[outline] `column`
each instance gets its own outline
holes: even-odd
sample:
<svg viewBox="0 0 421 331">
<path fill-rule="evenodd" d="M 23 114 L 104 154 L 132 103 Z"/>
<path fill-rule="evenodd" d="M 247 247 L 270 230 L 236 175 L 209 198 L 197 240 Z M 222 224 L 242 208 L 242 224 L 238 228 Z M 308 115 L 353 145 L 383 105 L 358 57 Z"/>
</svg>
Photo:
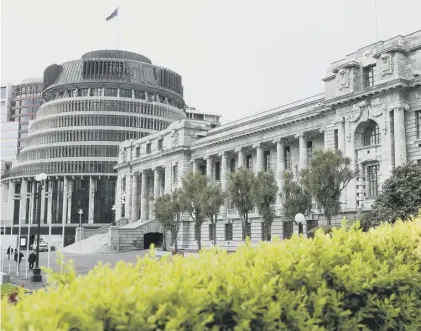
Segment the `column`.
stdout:
<svg viewBox="0 0 421 331">
<path fill-rule="evenodd" d="M 123 176 L 119 176 L 118 175 L 116 184 L 115 203 L 115 220 L 113 221 L 116 221 L 120 219 L 122 210 L 122 186 Z"/>
<path fill-rule="evenodd" d="M 45 179 L 42 183 L 41 200 L 40 220 L 41 224 L 44 224 L 45 222 L 44 216 L 45 214 L 45 203 L 46 193 L 46 189 L 45 184 L 46 186 L 46 182 Z"/>
<path fill-rule="evenodd" d="M 281 198 L 280 200 L 279 192 L 282 192 L 284 183 L 285 161 L 284 155 L 285 141 L 282 139 L 280 139 L 276 141 L 277 154 L 276 165 L 276 176 L 277 184 L 279 189 L 277 197 L 277 201 L 276 203 L 277 207 L 282 208 Z"/>
<path fill-rule="evenodd" d="M 393 168 L 394 161 L 393 154 L 394 154 L 393 147 L 393 142 L 391 123 L 391 111 L 385 107 L 383 110 L 384 122 L 384 127 L 382 131 L 381 139 L 382 157 L 382 161 L 380 167 L 380 171 L 382 179 L 381 182 L 384 183 L 384 180 L 389 177 Z"/>
<path fill-rule="evenodd" d="M 138 204 L 139 206 L 138 199 L 138 177 L 137 173 L 134 173 L 133 175 L 132 194 L 132 205 L 131 222 L 135 222 L 138 221 Z"/>
<path fill-rule="evenodd" d="M 67 200 L 67 211 L 68 209 L 67 223 L 70 224 L 71 222 L 72 204 L 72 196 L 74 181 L 70 180 L 68 180 Z"/>
<path fill-rule="evenodd" d="M 237 169 L 243 167 L 244 167 L 244 152 L 242 148 L 241 147 L 237 149 L 234 151 L 238 153 L 238 162 Z"/>
<path fill-rule="evenodd" d="M 404 110 L 409 108 L 407 105 L 403 104 L 394 108 L 394 141 L 395 163 L 395 167 L 402 166 L 400 165 L 406 164 L 407 160 L 406 145 L 405 122 L 404 117 Z"/>
<path fill-rule="evenodd" d="M 199 170 L 198 165 L 198 161 L 197 159 L 193 159 L 192 161 L 193 167 L 193 173 L 197 173 Z"/>
<path fill-rule="evenodd" d="M 10 180 L 9 182 L 8 189 L 7 211 L 7 221 L 12 222 L 13 224 L 14 206 L 15 186 L 15 183 Z"/>
<path fill-rule="evenodd" d="M 154 179 L 153 188 L 153 194 L 152 213 L 152 218 L 156 218 L 155 217 L 153 210 L 154 204 L 156 200 L 159 196 L 160 192 L 160 170 L 159 172 L 158 168 L 154 168 L 154 174 L 153 181 Z"/>
<path fill-rule="evenodd" d="M 52 188 L 53 184 L 51 180 L 49 180 L 48 183 L 48 197 L 47 214 L 47 223 L 50 224 L 52 220 L 52 197 L 53 199 Z"/>
<path fill-rule="evenodd" d="M 206 175 L 209 179 L 213 180 L 213 175 L 212 177 L 213 171 L 213 160 L 211 156 L 207 156 L 206 161 Z"/>
<path fill-rule="evenodd" d="M 256 148 L 256 173 L 262 170 L 263 170 L 263 150 L 262 145 L 263 144 L 259 143 L 255 145 L 253 145 L 253 148 Z"/>
<path fill-rule="evenodd" d="M 95 197 L 95 188 L 96 180 L 91 176 L 90 175 L 89 188 L 89 205 L 88 218 L 88 222 L 89 224 L 93 224 L 94 222 L 94 217 Z"/>
<path fill-rule="evenodd" d="M 148 200 L 148 218 L 149 220 L 153 219 L 154 215 L 153 211 L 154 205 L 154 193 L 153 176 L 153 172 L 151 172 L 149 176 L 148 185 L 148 191 L 149 189 L 148 195 L 149 193 Z"/>
<path fill-rule="evenodd" d="M 165 188 L 165 193 L 167 194 L 171 193 L 172 183 L 172 165 L 171 163 L 167 163 L 165 166 L 165 184 L 164 182 Z"/>
<path fill-rule="evenodd" d="M 338 132 L 338 149 L 341 150 L 344 154 L 345 156 L 345 122 L 343 117 L 342 117 L 335 123 L 337 124 Z"/>
<path fill-rule="evenodd" d="M 228 159 L 226 153 L 222 153 L 221 158 L 221 187 L 223 191 L 226 191 L 227 189 L 227 166 Z M 220 211 L 221 213 L 225 213 L 228 205 L 228 198 L 226 198 L 223 205 L 221 206 Z"/>
<path fill-rule="evenodd" d="M 62 220 L 62 223 L 65 224 L 67 223 L 67 215 L 68 217 L 67 210 L 67 205 L 68 199 L 67 195 L 68 189 L 68 181 L 67 177 L 64 177 L 63 194 Z M 35 190 L 35 185 L 34 188 Z"/>
<path fill-rule="evenodd" d="M 298 137 L 299 139 L 299 172 L 307 167 L 308 160 L 307 157 L 307 142 L 306 137 L 304 133 L 300 133 Z"/>
<path fill-rule="evenodd" d="M 20 202 L 19 221 L 22 224 L 26 224 L 26 216 L 27 200 L 28 180 L 23 178 L 21 186 Z"/>
<path fill-rule="evenodd" d="M 148 218 L 148 208 L 147 204 L 148 194 L 147 175 L 145 170 L 143 170 L 141 174 L 141 220 L 145 222 Z"/>
<path fill-rule="evenodd" d="M 133 203 L 132 205 L 133 199 L 133 176 L 134 178 L 133 174 L 129 174 L 126 178 L 127 178 L 126 185 L 126 193 L 127 191 L 126 198 L 126 207 L 125 205 L 126 211 L 126 217 L 129 221 L 129 223 L 132 219 L 132 209 Z"/>
</svg>

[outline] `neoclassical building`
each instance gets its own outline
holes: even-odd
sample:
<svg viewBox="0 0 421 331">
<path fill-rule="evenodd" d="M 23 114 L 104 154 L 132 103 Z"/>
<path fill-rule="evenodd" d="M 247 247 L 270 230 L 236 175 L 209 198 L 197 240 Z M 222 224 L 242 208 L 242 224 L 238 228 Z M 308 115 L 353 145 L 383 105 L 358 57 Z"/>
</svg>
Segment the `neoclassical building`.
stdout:
<svg viewBox="0 0 421 331">
<path fill-rule="evenodd" d="M 309 165 L 314 149 L 339 149 L 349 158 L 353 169 L 360 169 L 359 176 L 348 185 L 342 197 L 342 213 L 336 218 L 338 223 L 343 216 L 354 217 L 360 212 L 368 211 L 378 195 L 384 182 L 393 168 L 408 162 L 421 162 L 421 31 L 405 36 L 399 36 L 364 47 L 332 64 L 323 78 L 325 89 L 322 94 L 213 128 L 205 122 L 188 119 L 175 122 L 166 129 L 139 139 L 133 139 L 123 142 L 119 148 L 118 177 L 116 187 L 116 218 L 126 217 L 132 223 L 131 228 L 141 228 L 154 220 L 153 205 L 155 198 L 182 185 L 182 177 L 189 171 L 200 172 L 221 183 L 223 189 L 227 188 L 227 174 L 241 167 L 256 171 L 272 169 L 275 173 L 278 186 L 282 188 L 284 171 L 296 173 Z M 235 209 L 228 201 L 221 207 L 216 241 L 222 246 L 237 246 L 242 240 L 241 222 Z M 288 237 L 297 230 L 295 225 L 284 218 L 280 201 L 276 204 L 277 216 L 272 228 L 272 234 L 282 238 Z M 194 224 L 186 214 L 179 235 L 180 247 L 195 247 Z M 253 212 L 248 230 L 253 242 L 261 239 L 262 220 L 258 213 Z M 319 207 L 315 205 L 304 226 L 305 232 L 325 221 Z M 202 225 L 202 236 L 205 246 L 214 240 L 209 222 Z"/>
<path fill-rule="evenodd" d="M 117 50 L 100 50 L 86 53 L 79 59 L 59 64 L 54 64 L 45 69 L 43 80 L 44 88 L 42 95 L 44 101 L 37 113 L 36 119 L 31 121 L 25 147 L 21 152 L 16 165 L 9 176 L 2 181 L 2 188 L 8 197 L 7 202 L 1 206 L 7 209 L 7 222 L 15 224 L 31 224 L 39 201 L 34 193 L 34 179 L 37 174 L 44 173 L 48 175 L 40 199 L 41 223 L 64 224 L 73 225 L 79 224 L 79 211 L 82 210 L 82 223 L 98 225 L 111 222 L 114 217 L 113 209 L 117 176 L 114 167 L 117 163 L 120 142 L 130 139 L 140 139 L 167 128 L 171 123 L 186 118 L 184 107 L 182 77 L 171 70 L 152 64 L 151 60 L 140 54 Z"/>
</svg>

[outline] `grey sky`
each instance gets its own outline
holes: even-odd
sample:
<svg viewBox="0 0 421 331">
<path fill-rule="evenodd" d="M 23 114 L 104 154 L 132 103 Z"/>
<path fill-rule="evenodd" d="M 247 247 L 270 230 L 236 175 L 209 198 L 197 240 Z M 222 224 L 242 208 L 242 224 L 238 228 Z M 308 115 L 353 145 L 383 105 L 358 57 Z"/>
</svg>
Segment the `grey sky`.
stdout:
<svg viewBox="0 0 421 331">
<path fill-rule="evenodd" d="M 116 47 L 116 29 L 119 24 L 119 48 L 140 53 L 150 58 L 153 63 L 173 69 L 182 75 L 186 103 L 204 111 L 223 114 L 223 122 L 230 121 L 319 93 L 323 91 L 323 78 L 329 64 L 360 48 L 376 42 L 374 0 L 308 0 L 304 1 L 262 0 L 92 0 L 1 0 L 1 82 L 17 82 L 25 78 L 41 76 L 48 65 L 72 60 L 91 50 Z M 405 35 L 420 29 L 421 0 L 377 0 L 380 40 L 388 39 L 400 34 Z M 120 17 L 108 22 L 104 20 L 118 5 L 120 9 Z"/>
</svg>

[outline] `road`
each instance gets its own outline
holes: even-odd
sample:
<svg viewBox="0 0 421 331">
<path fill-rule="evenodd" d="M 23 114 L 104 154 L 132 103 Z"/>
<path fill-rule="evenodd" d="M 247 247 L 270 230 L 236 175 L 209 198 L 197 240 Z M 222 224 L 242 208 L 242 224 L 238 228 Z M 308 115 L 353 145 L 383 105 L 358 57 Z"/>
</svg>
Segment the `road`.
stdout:
<svg viewBox="0 0 421 331">
<path fill-rule="evenodd" d="M 94 254 L 86 255 L 64 254 L 65 261 L 72 259 L 74 262 L 74 266 L 78 274 L 86 274 L 99 262 L 113 266 L 119 261 L 124 261 L 128 263 L 136 263 L 137 259 L 144 256 L 149 251 L 145 250 L 138 251 L 110 254 Z M 29 289 L 37 289 L 45 286 L 45 277 L 43 284 L 32 283 L 30 279 L 32 273 L 28 270 L 28 277 L 26 277 L 26 251 L 23 252 L 25 256 L 23 261 L 21 263 L 18 275 L 16 273 L 16 262 L 12 260 L 10 263 L 10 269 L 11 281 L 13 284 L 22 285 Z M 56 260 L 56 252 L 51 252 L 50 259 L 50 267 L 55 271 L 60 271 L 60 266 Z M 40 266 L 44 266 L 47 267 L 48 263 L 48 252 L 40 252 Z M 3 254 L 3 272 L 9 273 L 9 262 L 4 251 Z"/>
</svg>

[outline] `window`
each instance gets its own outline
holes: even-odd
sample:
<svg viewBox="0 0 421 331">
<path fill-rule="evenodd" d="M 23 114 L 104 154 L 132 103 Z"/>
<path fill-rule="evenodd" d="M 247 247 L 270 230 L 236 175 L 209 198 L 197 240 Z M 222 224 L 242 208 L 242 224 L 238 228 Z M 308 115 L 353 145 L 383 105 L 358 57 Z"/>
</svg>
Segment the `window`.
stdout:
<svg viewBox="0 0 421 331">
<path fill-rule="evenodd" d="M 146 153 L 149 154 L 151 153 L 151 143 L 147 143 L 149 144 L 146 144 Z"/>
<path fill-rule="evenodd" d="M 377 197 L 378 195 L 378 177 L 379 165 L 378 165 L 367 166 L 368 189 L 368 197 Z"/>
<path fill-rule="evenodd" d="M 376 122 L 375 122 L 371 120 L 370 119 L 369 126 L 365 129 L 363 138 L 364 140 L 364 146 L 376 145 L 380 144 L 380 133 L 379 128 Z"/>
<path fill-rule="evenodd" d="M 421 138 L 421 111 L 417 111 L 416 114 L 416 118 L 417 136 L 419 138 Z"/>
<path fill-rule="evenodd" d="M 162 150 L 163 148 L 163 139 L 159 139 L 158 142 L 158 150 Z"/>
<path fill-rule="evenodd" d="M 127 98 L 132 98 L 132 90 L 130 89 L 120 89 L 120 97 Z"/>
<path fill-rule="evenodd" d="M 290 146 L 286 146 L 284 149 L 284 154 L 285 168 L 286 170 L 290 170 L 292 169 L 291 160 Z"/>
<path fill-rule="evenodd" d="M 308 141 L 307 144 L 307 166 L 309 166 L 311 162 L 312 158 L 313 146 L 312 141 Z"/>
<path fill-rule="evenodd" d="M 252 156 L 253 155 L 249 154 L 246 157 L 246 168 L 251 171 L 253 171 Z"/>
<path fill-rule="evenodd" d="M 88 88 L 81 88 L 79 89 L 78 90 L 78 96 L 82 97 L 87 96 L 88 96 Z"/>
<path fill-rule="evenodd" d="M 307 237 L 309 238 L 313 238 L 314 236 L 314 232 L 310 233 L 309 232 L 315 228 L 319 227 L 318 226 L 318 221 L 316 220 L 307 220 Z"/>
<path fill-rule="evenodd" d="M 179 166 L 175 165 L 173 167 L 173 184 L 175 188 L 177 188 L 177 184 L 178 180 L 177 182 L 178 171 L 178 167 Z"/>
<path fill-rule="evenodd" d="M 91 88 L 90 92 L 90 96 L 102 96 L 102 88 Z"/>
<path fill-rule="evenodd" d="M 225 240 L 233 240 L 233 227 L 232 223 L 227 223 L 229 224 L 225 224 Z"/>
<path fill-rule="evenodd" d="M 220 181 L 220 162 L 215 162 L 215 181 Z"/>
<path fill-rule="evenodd" d="M 6 96 L 6 87 L 1 87 L 1 98 L 5 98 Z"/>
<path fill-rule="evenodd" d="M 136 147 L 136 157 L 139 157 L 140 155 L 140 146 Z"/>
<path fill-rule="evenodd" d="M 244 225 L 246 225 L 245 227 L 245 231 L 246 231 L 244 234 L 244 227 L 243 230 L 243 240 L 245 240 L 247 236 L 248 237 L 251 239 L 251 223 L 249 222 Z"/>
<path fill-rule="evenodd" d="M 293 222 L 291 221 L 284 221 L 283 224 L 283 239 L 288 239 L 292 237 L 293 231 Z"/>
<path fill-rule="evenodd" d="M 117 97 L 118 89 L 116 88 L 105 88 L 105 96 Z"/>
<path fill-rule="evenodd" d="M 339 148 L 338 143 L 339 145 L 338 129 L 335 129 L 334 132 L 334 146 L 335 150 L 338 150 Z"/>
<path fill-rule="evenodd" d="M 213 224 L 209 224 L 209 240 L 212 241 L 214 240 L 214 233 L 213 228 L 214 230 L 214 226 Z"/>
<path fill-rule="evenodd" d="M 230 161 L 230 171 L 231 173 L 235 172 L 235 168 L 236 166 L 235 162 L 235 158 L 231 158 Z"/>
<path fill-rule="evenodd" d="M 265 151 L 264 154 L 264 169 L 265 171 L 269 171 L 270 169 L 270 151 Z"/>
<path fill-rule="evenodd" d="M 134 97 L 137 99 L 145 99 L 145 92 L 136 90 L 134 92 Z"/>
<path fill-rule="evenodd" d="M 374 86 L 374 66 L 371 66 L 363 68 L 363 72 L 364 86 L 366 88 Z"/>
</svg>

